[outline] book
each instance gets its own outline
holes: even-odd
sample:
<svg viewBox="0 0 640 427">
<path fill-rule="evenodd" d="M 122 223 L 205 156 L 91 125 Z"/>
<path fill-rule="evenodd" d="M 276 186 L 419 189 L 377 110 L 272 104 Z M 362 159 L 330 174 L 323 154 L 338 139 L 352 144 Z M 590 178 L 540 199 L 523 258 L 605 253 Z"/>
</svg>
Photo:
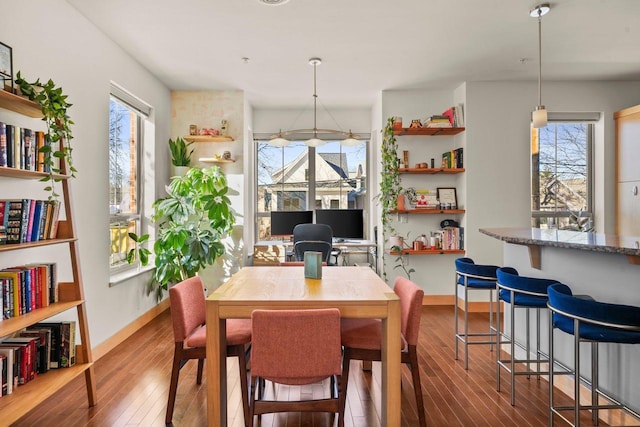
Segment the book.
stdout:
<svg viewBox="0 0 640 427">
<path fill-rule="evenodd" d="M 33 328 L 44 329 L 49 329 L 51 332 L 51 345 L 49 353 L 49 365 L 50 369 L 56 369 L 60 368 L 61 346 L 62 338 L 61 331 L 62 325 L 58 322 L 43 322 L 32 325 Z"/>
<path fill-rule="evenodd" d="M 20 243 L 20 233 L 22 221 L 22 208 L 23 200 L 7 200 L 9 206 L 6 230 L 7 232 L 7 238 L 6 243 L 14 244 L 15 243 Z"/>
<path fill-rule="evenodd" d="M 31 129 L 23 128 L 21 133 L 24 159 L 24 169 L 29 170 L 35 170 L 36 159 L 35 158 L 35 143 Z"/>
<path fill-rule="evenodd" d="M 4 269 L 0 271 L 0 278 L 9 279 L 12 289 L 8 293 L 13 294 L 13 299 L 9 305 L 13 307 L 12 314 L 8 317 L 16 317 L 22 314 L 21 310 L 22 304 L 21 290 L 22 278 L 22 271 L 15 269 Z"/>
<path fill-rule="evenodd" d="M 12 167 L 19 169 L 23 169 L 23 158 L 21 155 L 22 151 L 21 150 L 21 128 L 17 126 L 13 126 L 13 162 L 14 166 Z M 20 163 L 22 159 L 22 164 Z"/>
<path fill-rule="evenodd" d="M 60 357 L 60 367 L 70 367 L 75 365 L 76 361 L 75 336 L 75 321 L 63 321 L 61 324 L 61 334 Z"/>
<path fill-rule="evenodd" d="M 14 346 L 7 345 L 3 345 L 0 342 L 0 353 L 6 357 L 7 361 L 7 394 L 12 394 L 14 389 L 18 386 L 18 367 L 17 363 L 18 361 L 16 352 L 17 348 Z"/>
<path fill-rule="evenodd" d="M 31 199 L 22 199 L 22 206 L 20 228 L 20 238 L 19 243 L 23 243 L 27 241 L 27 235 L 28 231 L 30 214 L 31 210 Z"/>
<path fill-rule="evenodd" d="M 0 167 L 7 167 L 7 148 L 6 129 L 6 125 L 4 122 L 0 122 Z"/>
<path fill-rule="evenodd" d="M 0 200 L 0 244 L 6 243 L 7 237 L 7 231 L 9 215 L 9 202 L 6 200 Z"/>
<path fill-rule="evenodd" d="M 5 124 L 5 135 L 6 145 L 7 167 L 14 168 L 13 145 L 13 126 L 9 124 Z"/>
<path fill-rule="evenodd" d="M 50 366 L 49 360 L 49 354 L 51 338 L 51 331 L 48 329 L 26 329 L 28 330 L 21 331 L 19 335 L 22 337 L 29 337 L 38 338 L 37 346 L 36 373 L 44 373 L 49 370 L 48 366 Z"/>
<path fill-rule="evenodd" d="M 35 143 L 36 170 L 44 173 L 44 164 L 45 154 L 43 150 L 45 144 L 44 131 L 35 131 L 34 135 Z"/>
<path fill-rule="evenodd" d="M 34 379 L 36 375 L 37 351 L 37 338 L 29 337 L 9 337 L 2 341 L 3 344 L 7 344 L 14 345 L 21 348 L 22 350 L 19 379 L 18 381 L 19 385 L 23 385 Z"/>
<path fill-rule="evenodd" d="M 42 216 L 42 212 L 43 202 L 42 200 L 36 200 L 35 205 L 33 211 L 33 217 L 32 222 L 31 231 L 29 235 L 29 241 L 33 242 L 39 240 L 40 232 L 40 228 Z"/>
<path fill-rule="evenodd" d="M 60 202 L 58 201 L 52 201 L 53 207 L 51 219 L 51 225 L 50 230 L 49 239 L 55 239 L 57 235 L 58 225 L 59 220 Z"/>
</svg>

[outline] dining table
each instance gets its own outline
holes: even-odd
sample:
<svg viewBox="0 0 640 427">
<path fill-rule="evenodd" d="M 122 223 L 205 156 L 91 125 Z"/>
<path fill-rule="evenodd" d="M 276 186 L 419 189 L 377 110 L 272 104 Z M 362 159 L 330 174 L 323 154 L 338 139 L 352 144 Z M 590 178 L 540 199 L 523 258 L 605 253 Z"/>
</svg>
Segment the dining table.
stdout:
<svg viewBox="0 0 640 427">
<path fill-rule="evenodd" d="M 226 319 L 249 318 L 254 310 L 339 308 L 342 318 L 363 318 L 382 319 L 381 406 L 379 410 L 382 426 L 395 427 L 400 425 L 401 415 L 400 383 L 401 379 L 401 312 L 399 298 L 387 284 L 370 268 L 365 266 L 322 267 L 320 279 L 305 278 L 303 266 L 249 266 L 243 268 L 206 298 L 206 321 L 207 327 L 206 344 L 207 418 L 209 426 L 227 426 Z"/>
</svg>

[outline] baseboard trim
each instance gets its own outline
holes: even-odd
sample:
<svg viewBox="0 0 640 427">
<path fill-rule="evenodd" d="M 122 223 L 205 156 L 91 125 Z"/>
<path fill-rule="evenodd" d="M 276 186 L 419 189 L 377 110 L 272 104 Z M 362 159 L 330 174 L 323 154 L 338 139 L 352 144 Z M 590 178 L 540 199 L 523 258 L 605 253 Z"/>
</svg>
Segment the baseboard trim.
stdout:
<svg viewBox="0 0 640 427">
<path fill-rule="evenodd" d="M 169 299 L 167 298 L 146 312 L 129 324 L 102 343 L 93 348 L 92 353 L 94 361 L 98 360 L 141 328 L 163 312 L 169 308 Z"/>
<path fill-rule="evenodd" d="M 455 295 L 424 295 L 422 304 L 425 306 L 453 306 L 455 301 Z M 468 306 L 469 313 L 474 312 L 489 313 L 489 303 L 485 301 L 469 301 Z M 458 297 L 458 308 L 464 311 L 464 300 Z M 503 310 L 503 304 L 501 301 L 500 306 L 501 313 Z"/>
</svg>

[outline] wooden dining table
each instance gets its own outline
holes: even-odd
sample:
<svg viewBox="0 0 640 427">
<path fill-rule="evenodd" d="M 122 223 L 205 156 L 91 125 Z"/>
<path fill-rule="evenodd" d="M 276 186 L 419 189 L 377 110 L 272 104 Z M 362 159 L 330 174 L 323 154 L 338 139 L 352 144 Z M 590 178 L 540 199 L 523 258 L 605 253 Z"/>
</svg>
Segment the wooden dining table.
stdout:
<svg viewBox="0 0 640 427">
<path fill-rule="evenodd" d="M 382 380 L 381 425 L 391 427 L 400 426 L 400 391 L 401 315 L 399 299 L 390 287 L 369 267 L 323 267 L 321 280 L 304 278 L 304 267 L 261 266 L 257 267 L 244 267 L 208 297 L 206 302 L 207 348 L 206 378 L 207 382 L 207 414 L 209 426 L 227 426 L 226 318 L 250 318 L 254 309 L 293 309 L 338 308 L 343 318 L 373 318 L 382 320 L 383 341 L 382 346 Z"/>
</svg>

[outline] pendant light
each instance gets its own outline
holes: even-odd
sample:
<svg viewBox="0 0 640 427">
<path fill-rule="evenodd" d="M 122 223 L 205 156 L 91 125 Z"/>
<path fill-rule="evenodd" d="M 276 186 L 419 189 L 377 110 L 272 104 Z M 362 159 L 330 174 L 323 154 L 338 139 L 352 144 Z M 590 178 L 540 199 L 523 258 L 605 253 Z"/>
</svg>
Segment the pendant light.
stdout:
<svg viewBox="0 0 640 427">
<path fill-rule="evenodd" d="M 538 54 L 539 58 L 538 81 L 538 104 L 532 115 L 533 128 L 541 128 L 547 126 L 547 111 L 541 100 L 541 73 L 542 67 L 541 63 L 542 59 L 541 46 L 542 41 L 541 36 L 541 17 L 548 13 L 550 9 L 550 5 L 546 3 L 544 4 L 540 4 L 530 11 L 530 16 L 538 19 Z"/>
<path fill-rule="evenodd" d="M 345 139 L 340 141 L 341 145 L 346 146 L 358 146 L 362 141 L 350 130 L 348 133 L 341 130 L 329 129 L 317 129 L 317 67 L 322 62 L 320 58 L 314 57 L 309 59 L 309 64 L 313 66 L 313 129 L 299 129 L 284 131 L 280 130 L 278 134 L 272 135 L 269 144 L 273 146 L 284 147 L 290 144 L 290 141 L 286 138 L 288 135 L 304 133 L 311 133 L 313 137 L 303 142 L 310 147 L 318 147 L 326 144 L 326 140 L 322 139 L 319 135 L 324 134 L 342 135 Z"/>
</svg>

